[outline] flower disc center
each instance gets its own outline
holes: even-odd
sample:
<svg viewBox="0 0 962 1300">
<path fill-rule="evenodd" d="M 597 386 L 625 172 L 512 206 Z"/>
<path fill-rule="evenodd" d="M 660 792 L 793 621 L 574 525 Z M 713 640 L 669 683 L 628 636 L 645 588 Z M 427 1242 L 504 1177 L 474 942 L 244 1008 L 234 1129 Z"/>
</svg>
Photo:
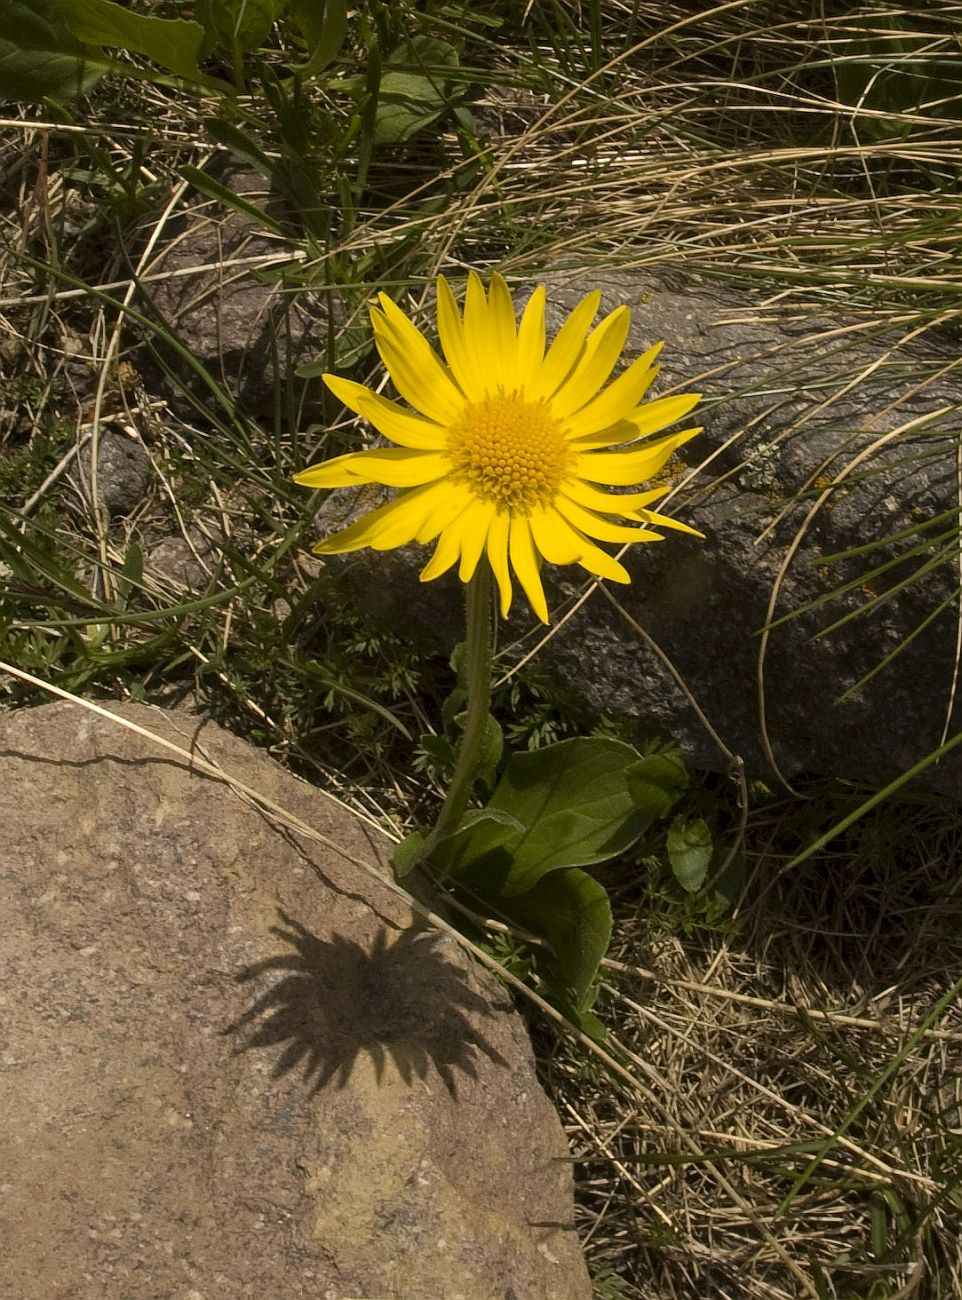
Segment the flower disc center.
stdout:
<svg viewBox="0 0 962 1300">
<path fill-rule="evenodd" d="M 571 460 L 571 453 L 560 422 L 552 416 L 543 402 L 526 402 L 516 394 L 498 393 L 468 405 L 458 422 L 448 430 L 448 451 L 456 471 L 466 479 L 478 496 L 518 513 L 527 513 L 535 506 L 547 504 L 554 498 Z"/>
</svg>

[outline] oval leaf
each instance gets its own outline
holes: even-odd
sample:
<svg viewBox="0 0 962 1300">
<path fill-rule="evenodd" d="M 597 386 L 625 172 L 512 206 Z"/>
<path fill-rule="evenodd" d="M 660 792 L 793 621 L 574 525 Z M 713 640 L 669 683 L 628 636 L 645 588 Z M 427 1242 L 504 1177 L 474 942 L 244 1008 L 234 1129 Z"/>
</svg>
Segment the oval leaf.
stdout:
<svg viewBox="0 0 962 1300">
<path fill-rule="evenodd" d="M 67 24 L 77 39 L 95 45 L 116 47 L 143 54 L 161 66 L 184 78 L 195 81 L 206 80 L 197 65 L 197 61 L 203 36 L 203 28 L 192 20 L 162 18 L 135 12 L 110 0 L 61 0 Z"/>
<path fill-rule="evenodd" d="M 667 848 L 670 863 L 675 876 L 685 890 L 693 892 L 701 887 L 707 875 L 713 851 L 713 843 L 710 830 L 706 822 L 699 818 L 689 820 L 680 815 L 673 822 L 667 834 Z"/>
<path fill-rule="evenodd" d="M 404 879 L 415 867 L 421 859 L 425 836 L 421 831 L 414 831 L 408 835 L 395 846 L 392 856 L 392 864 L 397 881 Z"/>
<path fill-rule="evenodd" d="M 84 44 L 68 29 L 64 12 L 58 0 L 0 0 L 0 98 L 13 101 L 36 102 L 48 97 L 66 101 L 90 89 L 110 67 L 113 61 L 103 56 L 100 51 Z"/>
<path fill-rule="evenodd" d="M 639 756 L 631 746 L 605 737 L 572 738 L 533 752 L 513 755 L 487 807 L 509 813 L 524 829 L 514 834 L 499 826 L 481 826 L 465 839 L 449 870 L 476 883 L 496 877 L 498 890 L 505 898 L 529 892 L 546 873 L 605 861 L 624 851 L 640 836 L 649 819 L 637 809 L 626 780 L 626 772 Z"/>
<path fill-rule="evenodd" d="M 593 1001 L 593 983 L 611 938 L 612 916 L 608 896 L 602 885 L 586 872 L 574 868 L 554 873 L 541 881 L 528 893 L 505 900 L 499 900 L 499 909 L 526 929 L 546 940 L 554 954 L 555 969 L 541 970 L 561 1001 L 569 1001 L 576 1012 L 586 1012 Z"/>
<path fill-rule="evenodd" d="M 687 786 L 688 777 L 681 755 L 674 751 L 665 751 L 645 756 L 630 767 L 626 774 L 629 789 L 637 807 L 653 821 L 667 816 Z"/>
</svg>

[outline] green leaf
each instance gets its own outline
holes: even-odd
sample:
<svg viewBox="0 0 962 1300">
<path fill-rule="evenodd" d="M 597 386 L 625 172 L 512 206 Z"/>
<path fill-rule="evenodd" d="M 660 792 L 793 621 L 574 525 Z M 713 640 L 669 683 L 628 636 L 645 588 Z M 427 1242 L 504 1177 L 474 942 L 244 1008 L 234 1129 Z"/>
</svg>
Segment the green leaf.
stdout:
<svg viewBox="0 0 962 1300">
<path fill-rule="evenodd" d="M 193 20 L 165 19 L 135 12 L 110 0 L 61 0 L 67 25 L 77 39 L 93 45 L 118 47 L 125 50 L 142 54 L 181 77 L 195 81 L 206 80 L 197 65 L 203 34 L 203 28 Z"/>
<path fill-rule="evenodd" d="M 678 800 L 688 784 L 688 776 L 681 755 L 673 751 L 665 751 L 645 756 L 630 767 L 626 774 L 629 789 L 637 807 L 653 821 L 665 817 Z"/>
<path fill-rule="evenodd" d="M 500 909 L 526 929 L 545 939 L 551 948 L 555 962 L 546 968 L 539 960 L 539 970 L 562 1001 L 570 1000 L 572 1007 L 579 1013 L 587 1011 L 593 1000 L 593 983 L 611 938 L 612 922 L 610 903 L 604 887 L 590 875 L 576 867 L 551 874 L 526 893 L 504 901 Z"/>
<path fill-rule="evenodd" d="M 467 686 L 466 663 L 467 645 L 466 641 L 461 641 L 454 646 L 449 657 L 449 665 L 456 678 L 458 685 L 466 690 Z"/>
<path fill-rule="evenodd" d="M 460 845 L 477 829 L 497 832 L 501 830 L 513 834 L 523 833 L 524 828 L 516 819 L 506 812 L 488 807 L 484 808 L 468 810 L 463 816 L 454 831 L 440 839 L 431 854 L 431 860 L 443 870 L 447 869 L 448 862 L 459 855 Z"/>
<path fill-rule="evenodd" d="M 456 686 L 443 702 L 441 711 L 444 727 L 449 730 L 458 725 L 458 720 L 463 717 L 467 698 L 467 691 L 461 686 Z"/>
<path fill-rule="evenodd" d="M 497 780 L 497 769 L 502 757 L 504 747 L 503 732 L 498 720 L 490 712 L 486 717 L 477 764 L 473 780 L 482 784 L 488 792 L 493 790 Z M 467 718 L 466 712 L 460 712 L 452 720 L 462 732 Z M 464 695 L 460 688 L 456 688 L 445 704 L 449 704 L 457 695 Z M 446 716 L 443 708 L 442 713 L 447 726 L 452 721 Z"/>
<path fill-rule="evenodd" d="M 0 0 L 0 98 L 13 101 L 36 102 L 48 97 L 64 101 L 88 91 L 115 62 L 79 40 L 69 29 L 59 0 Z"/>
<path fill-rule="evenodd" d="M 497 769 L 502 757 L 504 747 L 503 732 L 498 720 L 490 712 L 485 720 L 485 726 L 475 779 L 479 781 L 489 790 L 494 789 L 497 779 Z"/>
<path fill-rule="evenodd" d="M 507 814 L 484 808 L 470 810 L 464 814 L 456 829 L 450 834 L 440 838 L 430 851 L 430 863 L 444 871 L 445 860 L 456 846 L 458 839 L 484 823 L 494 823 L 512 830 L 520 829 L 518 823 Z M 396 876 L 399 880 L 409 873 L 423 857 L 427 836 L 416 830 L 397 845 L 392 858 Z"/>
<path fill-rule="evenodd" d="M 449 869 L 478 887 L 493 886 L 503 898 L 528 893 L 546 873 L 601 862 L 622 852 L 638 839 L 649 819 L 638 810 L 627 783 L 626 772 L 638 759 L 633 747 L 606 737 L 574 738 L 531 752 L 513 755 L 488 807 L 511 815 L 524 829 L 513 833 L 498 824 L 483 824 L 465 838 Z"/>
<path fill-rule="evenodd" d="M 355 118 L 358 136 L 356 177 L 354 182 L 356 193 L 359 197 L 365 188 L 373 154 L 382 70 L 380 47 L 375 40 L 367 46 L 367 64 L 359 106 L 359 112 Z"/>
<path fill-rule="evenodd" d="M 124 608 L 128 605 L 131 593 L 142 585 L 144 569 L 144 557 L 142 549 L 137 541 L 131 540 L 128 545 L 123 561 L 122 576 L 117 579 L 117 600 Z"/>
<path fill-rule="evenodd" d="M 307 62 L 292 69 L 303 77 L 308 78 L 316 75 L 335 59 L 345 42 L 347 31 L 347 6 L 344 0 L 291 0 L 289 13 L 292 20 L 299 29 L 306 43 L 309 55 Z"/>
<path fill-rule="evenodd" d="M 234 124 L 216 116 L 204 117 L 204 126 L 215 142 L 230 150 L 236 157 L 252 166 L 268 179 L 273 175 L 274 163 L 262 150 L 256 140 Z"/>
<path fill-rule="evenodd" d="M 374 144 L 380 146 L 403 143 L 437 119 L 449 103 L 448 79 L 444 75 L 444 69 L 458 67 L 458 55 L 454 47 L 445 41 L 422 36 L 401 45 L 391 56 L 380 79 L 377 111 L 374 126 Z M 423 68 L 423 72 L 397 71 L 399 65 L 413 65 Z"/>
<path fill-rule="evenodd" d="M 425 835 L 419 831 L 414 831 L 397 844 L 393 850 L 392 861 L 395 877 L 399 881 L 406 877 L 413 870 L 420 860 L 425 839 Z"/>
<path fill-rule="evenodd" d="M 280 224 L 254 204 L 236 194 L 225 185 L 195 166 L 185 164 L 181 169 L 181 175 L 203 194 L 220 202 L 226 206 L 278 235 L 282 235 L 284 231 Z"/>
<path fill-rule="evenodd" d="M 417 770 L 425 770 L 431 765 L 440 772 L 450 774 L 453 770 L 456 758 L 454 747 L 445 737 L 429 733 L 424 733 L 418 737 L 418 752 L 416 756 L 416 764 Z"/>
<path fill-rule="evenodd" d="M 206 36 L 205 47 L 207 51 L 218 46 L 233 57 L 259 47 L 268 36 L 274 23 L 286 7 L 286 0 L 199 0 L 196 13 L 203 25 Z"/>
<path fill-rule="evenodd" d="M 680 816 L 674 819 L 667 835 L 667 848 L 670 863 L 675 876 L 684 889 L 690 892 L 698 890 L 706 878 L 713 851 L 713 843 L 710 829 L 702 818 L 690 819 Z"/>
</svg>

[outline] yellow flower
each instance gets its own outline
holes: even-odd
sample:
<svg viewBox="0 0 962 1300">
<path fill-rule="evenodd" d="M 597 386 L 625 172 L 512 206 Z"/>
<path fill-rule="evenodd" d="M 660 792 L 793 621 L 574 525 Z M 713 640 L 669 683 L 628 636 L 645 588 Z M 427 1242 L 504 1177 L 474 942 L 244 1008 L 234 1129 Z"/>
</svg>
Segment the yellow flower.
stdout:
<svg viewBox="0 0 962 1300">
<path fill-rule="evenodd" d="M 512 604 L 512 569 L 540 620 L 549 621 L 539 563 L 578 564 L 595 576 L 628 583 L 626 568 L 594 543 L 652 542 L 664 539 L 646 524 L 675 528 L 700 536 L 695 530 L 646 508 L 669 489 L 665 486 L 628 494 L 605 493 L 598 485 L 624 487 L 651 479 L 679 446 L 701 431 L 697 427 L 657 438 L 649 438 L 689 413 L 701 395 L 685 394 L 639 404 L 657 374 L 658 343 L 604 387 L 623 349 L 631 317 L 628 307 L 617 308 L 590 331 L 602 297 L 597 290 L 582 300 L 545 350 L 545 288 L 535 289 L 518 324 L 508 287 L 500 275 L 493 275 L 487 297 L 478 275 L 469 276 L 463 319 L 445 278 L 437 282 L 437 322 L 443 360 L 395 303 L 382 293 L 371 313 L 376 346 L 398 393 L 416 410 L 411 411 L 347 379 L 325 373 L 325 383 L 340 401 L 396 445 L 350 453 L 304 470 L 294 480 L 313 489 L 377 484 L 403 489 L 396 498 L 315 546 L 319 554 L 345 553 L 365 547 L 386 551 L 412 542 L 437 544 L 420 580 L 433 580 L 457 563 L 460 580 L 468 583 L 485 553 L 498 583 L 504 617 Z"/>
</svg>

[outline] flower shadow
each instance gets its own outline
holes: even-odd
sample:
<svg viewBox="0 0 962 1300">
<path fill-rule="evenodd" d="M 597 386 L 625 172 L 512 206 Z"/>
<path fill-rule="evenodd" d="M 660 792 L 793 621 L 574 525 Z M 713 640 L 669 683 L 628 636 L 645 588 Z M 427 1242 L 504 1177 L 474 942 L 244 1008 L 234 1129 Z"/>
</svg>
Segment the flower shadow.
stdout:
<svg viewBox="0 0 962 1300">
<path fill-rule="evenodd" d="M 257 1048 L 281 1048 L 271 1076 L 276 1079 L 299 1068 L 314 1095 L 333 1081 L 335 1087 L 346 1087 L 358 1057 L 365 1052 L 373 1061 L 377 1082 L 382 1082 L 389 1062 L 406 1083 L 425 1078 L 433 1067 L 452 1096 L 457 1097 L 457 1075 L 475 1080 L 480 1056 L 502 1066 L 508 1062 L 480 1031 L 477 1022 L 495 1011 L 489 1000 L 468 986 L 469 973 L 444 955 L 442 938 L 430 930 L 406 929 L 391 943 L 387 927 L 382 927 L 369 951 L 344 935 L 333 934 L 329 940 L 319 938 L 282 911 L 278 912 L 285 926 L 270 929 L 291 949 L 250 965 L 241 971 L 237 981 L 244 984 L 276 973 L 282 976 L 222 1033 L 244 1035 L 234 1054 Z"/>
</svg>

